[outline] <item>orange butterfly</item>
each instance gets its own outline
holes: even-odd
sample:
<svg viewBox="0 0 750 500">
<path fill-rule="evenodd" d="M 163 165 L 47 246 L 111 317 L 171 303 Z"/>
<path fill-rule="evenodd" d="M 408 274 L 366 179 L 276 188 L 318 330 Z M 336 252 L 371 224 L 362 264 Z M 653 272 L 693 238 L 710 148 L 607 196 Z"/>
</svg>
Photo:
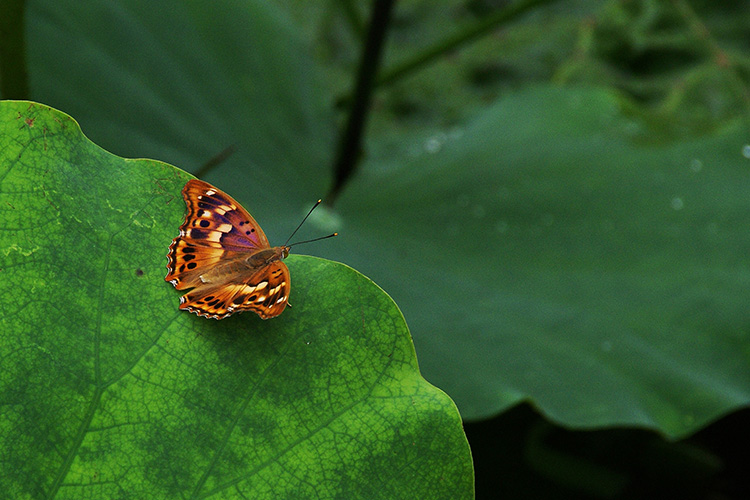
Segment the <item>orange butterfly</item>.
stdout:
<svg viewBox="0 0 750 500">
<path fill-rule="evenodd" d="M 289 269 L 281 260 L 288 256 L 291 245 L 271 247 L 263 231 L 247 210 L 224 192 L 204 181 L 194 179 L 187 182 L 182 192 L 187 205 L 187 214 L 178 237 L 173 240 L 169 248 L 166 280 L 179 290 L 193 288 L 180 298 L 180 308 L 208 318 L 222 319 L 236 312 L 252 310 L 264 320 L 277 316 L 285 309 L 289 298 L 291 281 Z"/>
</svg>

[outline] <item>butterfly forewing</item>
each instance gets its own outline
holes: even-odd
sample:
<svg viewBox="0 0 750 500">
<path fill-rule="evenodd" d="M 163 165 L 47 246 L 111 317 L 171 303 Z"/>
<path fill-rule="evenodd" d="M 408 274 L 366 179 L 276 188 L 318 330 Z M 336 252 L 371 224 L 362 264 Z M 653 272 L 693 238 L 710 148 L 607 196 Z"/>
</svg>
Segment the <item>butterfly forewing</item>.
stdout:
<svg viewBox="0 0 750 500">
<path fill-rule="evenodd" d="M 189 181 L 183 189 L 183 195 L 187 205 L 188 213 L 185 222 L 181 228 L 181 234 L 190 230 L 190 237 L 198 242 L 210 243 L 216 236 L 214 231 L 219 233 L 222 247 L 229 250 L 244 251 L 251 249 L 268 249 L 270 245 L 263 231 L 251 215 L 238 203 L 228 195 L 206 182 L 195 179 Z"/>
<path fill-rule="evenodd" d="M 288 247 L 271 248 L 265 235 L 251 215 L 230 196 L 204 181 L 190 180 L 183 189 L 182 193 L 187 205 L 186 219 L 180 228 L 180 234 L 170 245 L 168 256 L 168 273 L 164 280 L 171 282 L 177 289 L 193 289 L 180 298 L 180 307 L 202 316 L 220 319 L 239 311 L 252 310 L 264 319 L 276 316 L 281 313 L 286 305 L 290 289 L 290 276 L 288 268 L 281 260 L 288 254 Z"/>
</svg>

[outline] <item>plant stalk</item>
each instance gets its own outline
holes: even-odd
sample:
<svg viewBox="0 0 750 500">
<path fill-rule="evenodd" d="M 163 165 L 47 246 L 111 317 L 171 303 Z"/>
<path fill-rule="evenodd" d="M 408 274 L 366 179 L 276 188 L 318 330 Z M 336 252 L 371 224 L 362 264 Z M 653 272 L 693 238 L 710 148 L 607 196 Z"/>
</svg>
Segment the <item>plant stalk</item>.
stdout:
<svg viewBox="0 0 750 500">
<path fill-rule="evenodd" d="M 333 204 L 342 188 L 354 173 L 361 155 L 363 136 L 372 99 L 375 83 L 382 57 L 382 52 L 395 0 L 374 0 L 373 6 L 366 38 L 361 57 L 353 96 L 349 104 L 349 113 L 343 130 L 340 136 L 334 167 L 334 184 L 327 197 L 327 203 Z"/>
</svg>

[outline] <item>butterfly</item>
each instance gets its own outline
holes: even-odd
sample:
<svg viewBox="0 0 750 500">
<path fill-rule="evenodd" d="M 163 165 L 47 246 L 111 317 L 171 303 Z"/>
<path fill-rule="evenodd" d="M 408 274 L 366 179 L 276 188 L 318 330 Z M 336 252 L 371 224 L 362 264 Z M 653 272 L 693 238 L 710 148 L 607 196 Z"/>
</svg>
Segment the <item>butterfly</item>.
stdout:
<svg viewBox="0 0 750 500">
<path fill-rule="evenodd" d="M 234 313 L 249 310 L 256 312 L 263 319 L 275 317 L 282 313 L 288 302 L 291 285 L 290 271 L 282 260 L 288 256 L 291 245 L 272 247 L 263 231 L 246 209 L 224 192 L 204 181 L 194 179 L 187 182 L 182 191 L 187 207 L 187 213 L 179 234 L 169 246 L 166 281 L 170 282 L 177 290 L 192 289 L 180 298 L 180 308 L 208 318 L 222 319 Z"/>
</svg>

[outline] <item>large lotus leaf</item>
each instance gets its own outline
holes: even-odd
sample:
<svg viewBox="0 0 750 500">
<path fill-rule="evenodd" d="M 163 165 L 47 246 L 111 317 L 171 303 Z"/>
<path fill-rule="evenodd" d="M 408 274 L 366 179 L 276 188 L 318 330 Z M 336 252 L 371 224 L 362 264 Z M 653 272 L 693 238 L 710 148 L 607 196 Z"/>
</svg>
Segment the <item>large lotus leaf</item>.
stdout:
<svg viewBox="0 0 750 500">
<path fill-rule="evenodd" d="M 415 341 L 425 375 L 453 396 L 465 417 L 477 417 L 527 398 L 556 420 L 574 426 L 625 424 L 652 427 L 674 436 L 689 433 L 717 416 L 750 401 L 750 337 L 747 330 L 748 270 L 744 261 L 750 241 L 746 225 L 750 187 L 744 129 L 738 125 L 719 134 L 661 146 L 641 146 L 631 137 L 641 135 L 637 125 L 621 115 L 616 95 L 604 91 L 540 88 L 511 95 L 484 111 L 472 124 L 429 140 L 421 156 L 384 172 L 372 164 L 337 205 L 346 223 L 341 244 L 356 241 L 356 247 L 329 252 L 380 280 L 412 322 Z"/>
<path fill-rule="evenodd" d="M 164 281 L 167 248 L 183 219 L 184 205 L 179 191 L 189 176 L 169 165 L 152 160 L 124 160 L 101 149 L 85 138 L 72 118 L 37 103 L 0 102 L 0 274 L 3 283 L 0 292 L 0 489 L 4 498 L 384 498 L 473 498 L 472 460 L 453 401 L 421 377 L 406 323 L 392 300 L 372 282 L 347 266 L 312 257 L 292 256 L 287 260 L 293 277 L 292 308 L 273 320 L 263 321 L 250 312 L 218 322 L 177 310 L 179 293 Z"/>
</svg>

